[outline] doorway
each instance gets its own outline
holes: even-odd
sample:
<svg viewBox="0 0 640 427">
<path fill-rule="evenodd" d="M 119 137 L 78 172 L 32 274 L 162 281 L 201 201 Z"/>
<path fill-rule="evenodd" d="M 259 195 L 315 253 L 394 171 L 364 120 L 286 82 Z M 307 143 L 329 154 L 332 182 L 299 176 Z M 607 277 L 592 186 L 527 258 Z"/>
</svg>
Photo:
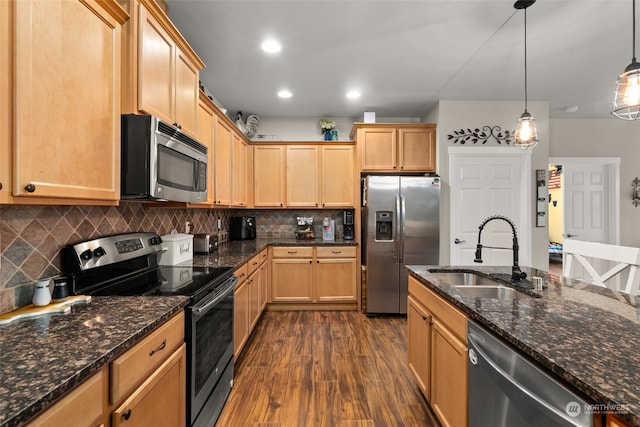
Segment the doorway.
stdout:
<svg viewBox="0 0 640 427">
<path fill-rule="evenodd" d="M 619 244 L 619 172 L 620 158 L 551 157 L 549 161 L 549 178 L 548 182 L 549 198 L 549 271 L 562 274 L 562 246 L 566 238 L 612 244 Z"/>
</svg>

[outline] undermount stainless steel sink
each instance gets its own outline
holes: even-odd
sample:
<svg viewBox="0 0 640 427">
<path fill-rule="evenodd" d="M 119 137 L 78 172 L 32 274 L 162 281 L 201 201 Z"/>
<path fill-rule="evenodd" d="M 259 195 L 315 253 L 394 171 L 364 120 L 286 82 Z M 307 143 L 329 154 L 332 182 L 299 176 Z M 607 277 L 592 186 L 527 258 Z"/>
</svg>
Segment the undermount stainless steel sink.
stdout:
<svg viewBox="0 0 640 427">
<path fill-rule="evenodd" d="M 499 285 L 494 285 L 492 286 L 456 286 L 456 288 L 469 295 L 474 297 L 505 300 L 523 299 L 533 298 L 529 295 L 508 287 Z"/>
<path fill-rule="evenodd" d="M 500 285 L 495 280 L 470 272 L 445 272 L 437 271 L 435 272 L 430 272 L 431 275 L 446 282 L 451 285 L 456 286 L 493 286 Z"/>
<path fill-rule="evenodd" d="M 493 279 L 471 272 L 450 272 L 434 271 L 429 273 L 449 284 L 454 286 L 461 291 L 471 296 L 475 297 L 504 300 L 523 299 L 533 298 L 532 296 L 504 285 Z"/>
</svg>

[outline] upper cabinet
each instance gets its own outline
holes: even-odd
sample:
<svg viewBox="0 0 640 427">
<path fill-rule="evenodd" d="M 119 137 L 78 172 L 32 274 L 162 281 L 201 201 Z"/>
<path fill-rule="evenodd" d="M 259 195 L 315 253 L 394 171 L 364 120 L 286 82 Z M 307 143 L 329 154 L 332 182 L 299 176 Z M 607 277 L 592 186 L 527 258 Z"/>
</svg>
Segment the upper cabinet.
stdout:
<svg viewBox="0 0 640 427">
<path fill-rule="evenodd" d="M 285 207 L 285 147 L 281 145 L 257 145 L 253 147 L 254 151 L 254 205 L 256 208 L 261 207 Z"/>
<path fill-rule="evenodd" d="M 354 184 L 356 179 L 354 173 L 354 145 L 323 145 L 321 148 L 321 164 L 320 177 L 321 207 L 326 208 L 346 208 L 354 206 Z"/>
<path fill-rule="evenodd" d="M 435 124 L 368 124 L 358 123 L 353 127 L 352 138 L 357 130 L 357 139 L 360 161 L 360 167 L 362 171 L 379 172 L 434 172 L 436 168 L 436 157 Z"/>
<path fill-rule="evenodd" d="M 248 149 L 247 145 L 243 139 L 238 133 L 238 131 L 234 131 L 233 135 L 232 152 L 232 206 L 237 207 L 247 207 L 247 155 Z"/>
<path fill-rule="evenodd" d="M 207 188 L 208 195 L 207 200 L 198 205 L 212 205 L 214 202 L 214 192 L 213 167 L 215 159 L 214 156 L 214 133 L 215 119 L 214 112 L 205 94 L 201 92 L 199 98 L 197 118 L 197 128 L 196 139 L 206 146 L 208 150 Z"/>
<path fill-rule="evenodd" d="M 227 206 L 231 205 L 232 175 L 231 162 L 233 138 L 233 129 L 231 124 L 224 120 L 220 116 L 216 116 L 215 138 L 214 136 L 215 146 L 214 181 L 214 199 L 216 205 Z"/>
<path fill-rule="evenodd" d="M 123 54 L 123 78 L 122 107 L 124 113 L 136 113 L 141 112 L 155 115 L 165 121 L 176 125 L 193 136 L 197 137 L 197 126 L 199 87 L 199 71 L 205 65 L 172 24 L 165 13 L 154 0 L 120 0 L 131 17 L 129 22 L 123 26 L 124 37 Z"/>
<path fill-rule="evenodd" d="M 0 83 L 3 95 L 0 111 L 0 203 L 74 204 L 117 204 L 120 194 L 120 122 L 121 26 L 127 19 L 127 13 L 115 1 L 107 0 L 70 1 L 66 0 L 0 2 Z"/>
</svg>

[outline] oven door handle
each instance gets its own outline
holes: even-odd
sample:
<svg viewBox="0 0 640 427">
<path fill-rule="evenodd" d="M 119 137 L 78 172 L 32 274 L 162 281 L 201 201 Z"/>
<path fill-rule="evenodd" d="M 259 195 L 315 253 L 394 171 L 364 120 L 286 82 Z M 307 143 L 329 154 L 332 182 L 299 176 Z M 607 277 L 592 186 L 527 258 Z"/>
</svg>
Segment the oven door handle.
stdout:
<svg viewBox="0 0 640 427">
<path fill-rule="evenodd" d="M 194 317 L 198 318 L 204 315 L 215 306 L 222 300 L 235 290 L 235 285 L 238 280 L 235 276 L 232 276 L 224 282 L 221 286 L 223 291 L 212 298 L 206 298 L 194 306 L 192 310 Z"/>
</svg>

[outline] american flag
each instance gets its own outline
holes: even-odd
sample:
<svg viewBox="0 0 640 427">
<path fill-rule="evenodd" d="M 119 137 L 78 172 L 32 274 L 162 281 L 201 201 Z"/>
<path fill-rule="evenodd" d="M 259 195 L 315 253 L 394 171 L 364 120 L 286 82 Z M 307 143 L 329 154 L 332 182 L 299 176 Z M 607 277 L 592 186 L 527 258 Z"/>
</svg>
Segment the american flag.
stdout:
<svg viewBox="0 0 640 427">
<path fill-rule="evenodd" d="M 561 176 L 557 169 L 554 169 L 550 170 L 550 175 L 548 184 L 548 188 L 551 189 L 557 189 L 561 188 Z"/>
</svg>

